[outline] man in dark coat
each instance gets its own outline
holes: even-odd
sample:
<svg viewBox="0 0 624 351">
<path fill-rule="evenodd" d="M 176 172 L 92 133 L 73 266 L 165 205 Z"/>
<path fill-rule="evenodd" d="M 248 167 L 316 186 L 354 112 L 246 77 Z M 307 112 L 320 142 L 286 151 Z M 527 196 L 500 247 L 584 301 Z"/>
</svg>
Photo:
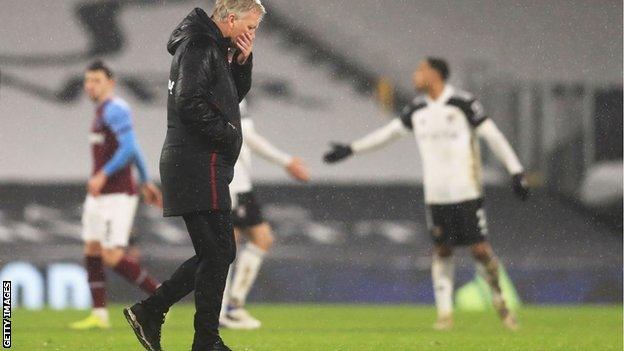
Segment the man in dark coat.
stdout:
<svg viewBox="0 0 624 351">
<path fill-rule="evenodd" d="M 194 9 L 174 30 L 166 47 L 173 56 L 168 87 L 168 109 L 167 132 L 161 156 L 160 164 L 165 216 L 182 216 L 189 232 L 196 255 L 184 262 L 149 298 L 123 311 L 143 346 L 150 351 L 161 350 L 160 333 L 165 314 L 172 305 L 194 290 L 196 310 L 194 321 L 195 332 L 192 350 L 231 350 L 223 344 L 218 331 L 221 303 L 229 266 L 234 259 L 236 250 L 230 214 L 231 204 L 228 187 L 233 175 L 233 168 L 239 154 L 242 141 L 239 104 L 251 87 L 252 51 L 255 32 L 266 10 L 258 0 L 218 0 L 211 18 L 200 8 Z"/>
</svg>

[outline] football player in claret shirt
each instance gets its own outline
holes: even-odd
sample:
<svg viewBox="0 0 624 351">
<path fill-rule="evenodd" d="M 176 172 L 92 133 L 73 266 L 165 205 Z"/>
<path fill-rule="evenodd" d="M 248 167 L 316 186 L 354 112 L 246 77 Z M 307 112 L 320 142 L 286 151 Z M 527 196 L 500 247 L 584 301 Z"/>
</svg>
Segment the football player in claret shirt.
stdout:
<svg viewBox="0 0 624 351">
<path fill-rule="evenodd" d="M 434 246 L 432 277 L 438 316 L 433 328 L 443 330 L 452 328 L 454 269 L 452 254 L 456 246 L 469 246 L 477 266 L 477 270 L 488 283 L 492 291 L 493 304 L 505 326 L 511 329 L 517 329 L 517 322 L 513 314 L 508 308 L 502 294 L 499 282 L 499 262 L 487 239 L 487 224 L 483 203 L 481 172 L 481 163 L 478 140 L 483 139 L 510 174 L 512 187 L 516 195 L 522 200 L 526 199 L 529 191 L 522 166 L 513 150 L 502 133 L 485 113 L 481 103 L 470 94 L 447 84 L 449 69 L 444 59 L 431 57 L 421 61 L 413 76 L 413 82 L 416 89 L 425 95 L 417 97 L 405 107 L 400 116 L 376 131 L 350 144 L 334 144 L 332 150 L 325 154 L 325 162 L 333 163 L 351 156 L 379 148 L 407 134 L 413 134 L 417 141 L 422 163 L 427 222 Z"/>
<path fill-rule="evenodd" d="M 87 185 L 88 192 L 84 205 L 82 218 L 85 262 L 93 304 L 92 314 L 87 318 L 69 325 L 73 329 L 105 329 L 110 327 L 106 302 L 106 290 L 104 266 L 108 266 L 120 275 L 149 294 L 153 293 L 159 284 L 140 264 L 137 260 L 126 254 L 130 234 L 138 202 L 137 192 L 141 192 L 146 203 L 162 208 L 162 196 L 160 191 L 150 180 L 143 155 L 136 139 L 130 108 L 124 100 L 114 95 L 115 80 L 112 70 L 99 60 L 89 66 L 85 72 L 84 87 L 86 94 L 97 105 L 89 139 L 93 160 L 92 174 Z M 133 164 L 138 171 L 140 185 L 136 184 L 132 170 Z"/>
</svg>

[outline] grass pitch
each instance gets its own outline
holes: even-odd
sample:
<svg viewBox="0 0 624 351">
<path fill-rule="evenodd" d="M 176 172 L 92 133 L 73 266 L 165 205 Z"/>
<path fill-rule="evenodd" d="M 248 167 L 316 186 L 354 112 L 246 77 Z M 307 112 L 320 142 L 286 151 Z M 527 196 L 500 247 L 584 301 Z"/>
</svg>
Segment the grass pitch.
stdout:
<svg viewBox="0 0 624 351">
<path fill-rule="evenodd" d="M 483 313 L 456 313 L 455 328 L 448 332 L 438 332 L 430 329 L 436 313 L 432 307 L 399 305 L 253 305 L 249 310 L 263 322 L 263 327 L 256 331 L 222 331 L 222 335 L 227 344 L 237 351 L 344 351 L 459 350 L 464 351 L 475 350 L 563 350 L 567 351 L 622 350 L 622 306 L 558 307 L 524 307 L 519 314 L 521 329 L 515 333 L 504 329 L 493 312 Z M 69 323 L 87 315 L 84 311 L 27 311 L 18 309 L 13 311 L 13 350 L 28 351 L 46 350 L 79 351 L 120 350 L 124 351 L 143 350 L 123 318 L 120 305 L 109 306 L 113 325 L 111 330 L 75 332 L 67 329 Z M 163 348 L 167 351 L 190 350 L 193 331 L 192 324 L 193 306 L 181 305 L 173 308 L 163 330 Z"/>
</svg>

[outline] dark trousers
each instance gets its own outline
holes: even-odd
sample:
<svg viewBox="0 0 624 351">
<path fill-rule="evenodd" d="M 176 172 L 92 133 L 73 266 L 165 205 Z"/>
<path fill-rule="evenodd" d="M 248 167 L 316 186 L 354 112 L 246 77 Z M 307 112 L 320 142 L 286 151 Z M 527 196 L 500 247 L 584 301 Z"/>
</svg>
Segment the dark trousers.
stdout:
<svg viewBox="0 0 624 351">
<path fill-rule="evenodd" d="M 193 244 L 196 255 L 181 264 L 169 279 L 162 283 L 153 295 L 143 301 L 144 306 L 156 313 L 165 313 L 175 303 L 194 290 L 196 311 L 194 321 L 195 333 L 192 350 L 207 350 L 218 338 L 219 315 L 229 266 L 235 258 L 236 249 L 230 211 L 207 211 L 183 216 L 186 225 Z"/>
</svg>

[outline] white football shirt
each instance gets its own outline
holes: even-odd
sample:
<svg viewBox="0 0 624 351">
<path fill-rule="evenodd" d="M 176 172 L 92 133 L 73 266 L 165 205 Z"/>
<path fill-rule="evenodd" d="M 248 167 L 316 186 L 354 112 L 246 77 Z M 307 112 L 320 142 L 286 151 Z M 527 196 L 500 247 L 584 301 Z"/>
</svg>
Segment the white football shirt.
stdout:
<svg viewBox="0 0 624 351">
<path fill-rule="evenodd" d="M 376 149 L 412 131 L 417 141 L 422 162 L 425 203 L 430 204 L 452 204 L 475 199 L 482 197 L 481 160 L 478 139 L 484 138 L 494 153 L 504 164 L 511 174 L 522 172 L 523 168 L 507 141 L 492 121 L 488 119 L 480 102 L 470 94 L 446 85 L 441 95 L 435 101 L 428 96 L 416 98 L 404 108 L 399 118 L 394 120 L 387 125 L 351 144 L 353 151 L 359 153 Z"/>
<path fill-rule="evenodd" d="M 482 196 L 481 167 L 481 161 L 478 143 L 474 129 L 482 123 L 486 118 L 481 104 L 470 95 L 466 93 L 457 91 L 448 84 L 437 100 L 426 97 L 417 98 L 405 108 L 401 116 L 404 126 L 413 131 L 419 146 L 423 169 L 423 179 L 426 202 L 434 204 L 454 203 L 476 199 Z"/>
</svg>

